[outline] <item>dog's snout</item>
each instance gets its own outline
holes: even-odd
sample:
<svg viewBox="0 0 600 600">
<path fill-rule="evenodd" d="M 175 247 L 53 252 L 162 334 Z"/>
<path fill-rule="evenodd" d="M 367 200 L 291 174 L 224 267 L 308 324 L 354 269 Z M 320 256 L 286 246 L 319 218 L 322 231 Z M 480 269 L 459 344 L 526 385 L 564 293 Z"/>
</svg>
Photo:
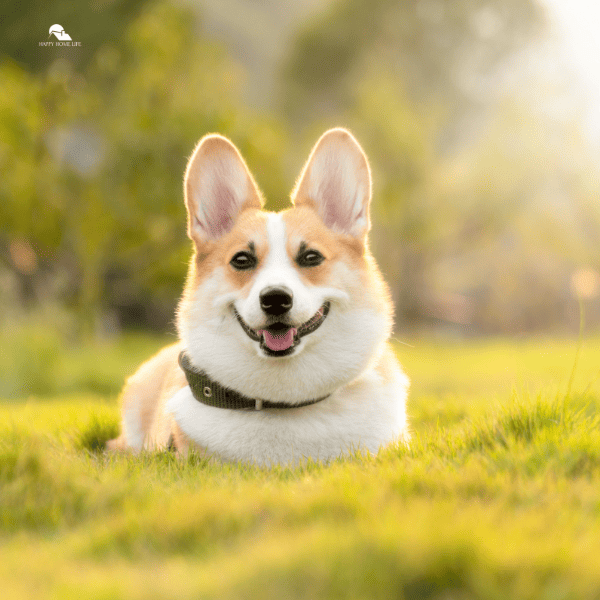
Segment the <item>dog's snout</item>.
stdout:
<svg viewBox="0 0 600 600">
<path fill-rule="evenodd" d="M 293 296 L 290 289 L 283 287 L 269 287 L 262 290 L 259 297 L 260 301 L 260 305 L 262 309 L 266 314 L 276 316 L 283 315 L 291 309 L 293 304 Z"/>
</svg>

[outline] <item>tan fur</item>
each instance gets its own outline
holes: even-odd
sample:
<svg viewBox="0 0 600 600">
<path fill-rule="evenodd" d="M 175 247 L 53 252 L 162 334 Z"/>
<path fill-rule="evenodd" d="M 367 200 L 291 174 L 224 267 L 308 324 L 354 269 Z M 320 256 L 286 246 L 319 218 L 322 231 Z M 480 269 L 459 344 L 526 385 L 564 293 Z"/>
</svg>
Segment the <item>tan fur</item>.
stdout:
<svg viewBox="0 0 600 600">
<path fill-rule="evenodd" d="M 385 316 L 389 329 L 393 312 L 389 290 L 368 248 L 367 235 L 369 227 L 368 206 L 370 199 L 370 173 L 367 159 L 353 137 L 345 130 L 333 130 L 315 146 L 292 195 L 294 207 L 282 212 L 287 234 L 287 254 L 307 286 L 328 284 L 348 291 L 354 302 Z M 262 196 L 236 148 L 225 138 L 214 135 L 203 138 L 195 150 L 186 171 L 185 196 L 188 213 L 188 234 L 194 245 L 194 255 L 191 261 L 184 293 L 178 309 L 178 324 L 201 321 L 204 316 L 193 299 L 200 285 L 217 272 L 222 272 L 220 283 L 243 294 L 252 287 L 252 282 L 269 250 L 266 230 L 269 213 L 261 210 Z M 165 409 L 165 403 L 188 383 L 178 364 L 178 357 L 183 345 L 179 342 L 163 349 L 145 363 L 128 379 L 122 394 L 124 432 L 106 445 L 109 450 L 124 450 L 136 442 L 139 449 L 166 449 L 170 443 L 180 452 L 186 452 L 193 443 L 188 440 Z M 311 197 L 311 172 L 314 156 L 340 144 L 347 145 L 348 139 L 353 140 L 346 162 L 363 181 L 366 195 L 365 218 L 359 221 L 358 230 L 329 227 L 324 223 L 329 215 L 319 213 L 317 205 Z M 204 187 L 238 199 L 237 210 L 231 230 L 219 222 L 211 228 L 210 219 L 195 202 L 202 197 Z M 398 377 L 398 365 L 388 343 L 372 360 L 378 377 L 386 384 Z M 237 271 L 228 266 L 236 252 L 249 249 L 251 244 L 259 263 L 256 270 L 250 271 Z M 320 265 L 309 268 L 300 267 L 295 262 L 301 243 L 321 253 L 327 259 Z M 211 178 L 212 171 L 231 174 L 232 188 L 224 191 Z M 127 423 L 135 423 L 136 430 L 127 431 Z M 318 158 L 316 169 L 322 168 L 323 159 Z"/>
<path fill-rule="evenodd" d="M 362 298 L 365 304 L 380 305 L 382 313 L 389 313 L 391 304 L 389 290 L 367 248 L 349 236 L 335 233 L 326 227 L 312 209 L 304 206 L 286 210 L 284 218 L 290 229 L 288 252 L 292 258 L 296 255 L 300 240 L 306 242 L 312 248 L 319 250 L 328 259 L 322 267 L 307 269 L 303 273 L 307 280 L 317 285 L 325 281 L 335 282 L 336 275 L 332 270 L 341 262 L 347 266 L 346 274 L 355 279 L 354 283 L 346 281 L 346 287 L 352 287 L 355 298 Z M 182 344 L 177 343 L 162 350 L 144 364 L 139 369 L 127 382 L 122 397 L 124 413 L 132 405 L 139 405 L 146 449 L 164 449 L 170 441 L 178 451 L 185 452 L 193 445 L 179 429 L 171 417 L 164 413 L 164 403 L 179 390 L 187 385 L 185 377 L 178 364 L 178 356 Z M 264 230 L 266 213 L 248 209 L 239 218 L 239 224 L 199 262 L 196 257 L 191 263 L 185 295 L 193 294 L 197 287 L 216 267 L 227 264 L 235 252 L 246 247 L 248 238 L 254 241 L 259 259 L 266 253 L 266 236 Z M 389 382 L 394 374 L 395 358 L 388 344 L 384 353 L 377 358 L 376 369 L 383 381 Z M 252 282 L 248 272 L 234 272 L 236 287 L 241 289 Z M 109 449 L 124 449 L 126 440 L 122 437 L 109 442 Z M 185 314 L 180 314 L 180 318 L 186 318 Z"/>
<path fill-rule="evenodd" d="M 369 303 L 380 308 L 382 314 L 393 313 L 390 290 L 369 250 L 365 240 L 358 240 L 353 236 L 335 232 L 325 226 L 314 210 L 307 206 L 299 205 L 282 213 L 288 229 L 288 254 L 293 261 L 302 240 L 312 249 L 318 250 L 326 259 L 321 265 L 309 269 L 297 268 L 305 280 L 315 285 L 321 285 L 326 282 L 335 283 L 334 269 L 341 263 L 346 265 L 356 281 L 353 291 L 356 298 L 367 296 Z"/>
<path fill-rule="evenodd" d="M 220 239 L 218 243 L 204 244 L 203 253 L 195 256 L 192 266 L 190 286 L 196 288 L 207 277 L 214 272 L 215 268 L 227 265 L 236 252 L 248 249 L 248 243 L 253 241 L 259 261 L 264 257 L 268 249 L 265 229 L 268 212 L 254 209 L 247 209 L 241 212 L 234 228 Z M 250 281 L 253 273 L 246 271 L 235 271 L 228 268 L 227 277 L 236 288 L 241 288 Z"/>
<path fill-rule="evenodd" d="M 139 411 L 141 429 L 145 449 L 165 449 L 171 440 L 178 450 L 183 451 L 187 450 L 188 442 L 173 421 L 171 417 L 164 412 L 164 403 L 179 390 L 187 385 L 184 375 L 178 365 L 178 356 L 181 349 L 181 343 L 176 343 L 161 350 L 139 368 L 137 372 L 128 379 L 122 394 L 122 405 L 124 414 L 130 410 Z M 109 441 L 106 447 L 110 450 L 122 450 L 126 448 L 126 441 L 123 432 L 119 438 Z"/>
</svg>

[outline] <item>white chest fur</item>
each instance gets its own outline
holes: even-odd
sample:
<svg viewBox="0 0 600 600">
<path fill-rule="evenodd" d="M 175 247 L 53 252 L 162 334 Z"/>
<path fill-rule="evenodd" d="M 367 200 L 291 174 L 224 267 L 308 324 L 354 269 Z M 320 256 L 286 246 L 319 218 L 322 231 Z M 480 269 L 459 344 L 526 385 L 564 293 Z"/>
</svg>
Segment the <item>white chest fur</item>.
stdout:
<svg viewBox="0 0 600 600">
<path fill-rule="evenodd" d="M 228 461 L 253 462 L 260 465 L 295 464 L 309 457 L 318 460 L 329 460 L 359 449 L 375 453 L 383 445 L 406 435 L 405 396 L 406 379 L 400 373 L 392 383 L 382 386 L 376 373 L 368 371 L 357 381 L 335 392 L 327 399 L 314 405 L 293 409 L 269 409 L 257 411 L 229 410 L 207 406 L 195 400 L 189 387 L 185 387 L 167 402 L 166 408 L 186 435 L 209 453 Z"/>
</svg>

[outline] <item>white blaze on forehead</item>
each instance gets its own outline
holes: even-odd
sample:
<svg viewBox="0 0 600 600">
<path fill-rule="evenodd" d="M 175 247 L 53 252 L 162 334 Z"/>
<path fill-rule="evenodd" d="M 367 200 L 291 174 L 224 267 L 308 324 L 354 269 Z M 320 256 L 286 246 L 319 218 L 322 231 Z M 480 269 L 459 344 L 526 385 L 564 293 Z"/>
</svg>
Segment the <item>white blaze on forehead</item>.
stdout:
<svg viewBox="0 0 600 600">
<path fill-rule="evenodd" d="M 286 250 L 286 244 L 287 240 L 286 231 L 286 227 L 281 214 L 269 214 L 267 224 L 267 236 L 269 248 L 269 252 L 267 257 L 266 266 L 270 264 L 276 264 L 281 265 L 286 263 L 291 266 Z"/>
<path fill-rule="evenodd" d="M 266 287 L 285 287 L 292 291 L 293 299 L 293 307 L 290 315 L 293 321 L 304 322 L 314 314 L 320 305 L 318 296 L 303 283 L 300 276 L 287 252 L 287 237 L 286 224 L 280 214 L 269 214 L 266 225 L 268 248 L 267 254 L 262 265 L 259 269 L 250 293 L 241 308 L 240 314 L 249 325 L 255 328 L 264 324 L 265 316 L 260 306 L 260 294 Z"/>
<path fill-rule="evenodd" d="M 267 253 L 264 264 L 257 278 L 256 285 L 260 288 L 259 291 L 265 287 L 276 286 L 287 286 L 295 293 L 299 284 L 301 283 L 297 272 L 293 265 L 287 252 L 287 234 L 285 222 L 280 214 L 269 214 L 266 226 L 267 230 L 268 253 Z"/>
<path fill-rule="evenodd" d="M 260 306 L 260 293 L 268 287 L 285 287 L 291 291 L 293 298 L 293 305 L 289 315 L 290 322 L 299 325 L 313 317 L 322 304 L 327 300 L 335 300 L 346 303 L 349 297 L 345 291 L 327 286 L 315 286 L 303 280 L 298 268 L 293 259 L 288 253 L 288 235 L 286 224 L 281 214 L 269 214 L 266 226 L 267 233 L 268 251 L 263 263 L 259 267 L 256 277 L 248 296 L 244 301 L 236 305 L 237 310 L 247 324 L 252 328 L 257 329 L 265 325 L 265 315 Z"/>
</svg>

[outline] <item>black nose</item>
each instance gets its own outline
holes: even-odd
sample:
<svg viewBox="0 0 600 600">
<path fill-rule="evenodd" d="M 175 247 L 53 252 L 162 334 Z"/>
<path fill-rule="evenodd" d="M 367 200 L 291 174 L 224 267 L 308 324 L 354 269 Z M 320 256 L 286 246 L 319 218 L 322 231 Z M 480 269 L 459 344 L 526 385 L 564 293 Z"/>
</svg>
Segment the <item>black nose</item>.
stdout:
<svg viewBox="0 0 600 600">
<path fill-rule="evenodd" d="M 259 296 L 261 308 L 266 314 L 276 316 L 283 315 L 291 309 L 293 304 L 293 297 L 290 289 L 282 287 L 268 287 L 263 290 Z"/>
</svg>

